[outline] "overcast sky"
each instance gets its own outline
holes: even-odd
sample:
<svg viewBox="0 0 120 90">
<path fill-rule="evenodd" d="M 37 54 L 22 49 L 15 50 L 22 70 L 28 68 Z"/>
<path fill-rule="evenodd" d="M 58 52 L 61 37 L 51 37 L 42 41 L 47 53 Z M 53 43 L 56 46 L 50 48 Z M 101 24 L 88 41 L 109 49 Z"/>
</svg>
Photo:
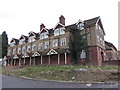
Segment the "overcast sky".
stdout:
<svg viewBox="0 0 120 90">
<path fill-rule="evenodd" d="M 0 33 L 3 33 L 1 32 L 6 31 L 8 35 L 9 39 L 9 42 L 12 38 L 16 38 L 19 39 L 21 35 L 29 35 L 27 34 L 31 31 L 33 31 L 37 33 L 39 32 L 40 24 L 43 23 L 45 24 L 46 28 L 51 29 L 49 28 L 54 28 L 57 23 L 58 23 L 60 15 L 62 15 L 64 16 L 66 21 L 66 25 L 69 25 L 77 22 L 79 19 L 84 20 L 90 19 L 95 17 L 100 16 L 106 34 L 105 39 L 107 41 L 113 43 L 118 49 L 118 1 L 120 0 L 0 0 Z"/>
</svg>

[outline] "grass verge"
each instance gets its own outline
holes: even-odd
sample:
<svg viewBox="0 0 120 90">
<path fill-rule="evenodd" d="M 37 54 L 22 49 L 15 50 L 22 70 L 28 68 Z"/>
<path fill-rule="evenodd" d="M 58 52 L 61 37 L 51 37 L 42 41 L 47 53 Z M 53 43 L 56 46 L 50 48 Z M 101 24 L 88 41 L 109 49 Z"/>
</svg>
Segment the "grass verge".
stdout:
<svg viewBox="0 0 120 90">
<path fill-rule="evenodd" d="M 87 82 L 85 81 L 90 82 L 107 82 L 111 81 L 109 82 L 117 81 L 119 79 L 118 74 L 119 76 L 118 67 L 119 66 L 87 66 L 71 65 L 65 65 L 63 66 L 12 66 L 2 67 L 2 73 L 4 74 L 8 74 L 18 76 L 23 76 L 32 78 L 43 79 L 52 80 L 69 81 L 80 81 Z M 88 71 L 77 71 L 74 69 L 80 69 L 83 68 Z"/>
</svg>

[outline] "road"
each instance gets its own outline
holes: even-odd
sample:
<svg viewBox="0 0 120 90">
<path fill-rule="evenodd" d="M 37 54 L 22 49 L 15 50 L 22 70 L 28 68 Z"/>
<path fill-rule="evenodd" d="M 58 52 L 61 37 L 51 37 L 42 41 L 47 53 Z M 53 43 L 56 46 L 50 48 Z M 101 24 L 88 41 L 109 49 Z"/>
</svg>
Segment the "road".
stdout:
<svg viewBox="0 0 120 90">
<path fill-rule="evenodd" d="M 37 80 L 30 80 L 16 77 L 4 75 L 2 75 L 2 88 L 118 88 L 118 84 L 92 84 L 90 87 L 88 83 L 88 87 L 85 83 L 83 84 L 76 82 L 61 82 L 51 81 Z"/>
</svg>

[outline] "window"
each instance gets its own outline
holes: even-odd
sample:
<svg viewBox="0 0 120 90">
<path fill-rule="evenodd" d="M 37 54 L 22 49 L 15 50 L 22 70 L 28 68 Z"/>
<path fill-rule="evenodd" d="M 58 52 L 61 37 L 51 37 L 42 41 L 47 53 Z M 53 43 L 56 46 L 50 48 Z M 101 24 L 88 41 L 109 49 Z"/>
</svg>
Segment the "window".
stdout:
<svg viewBox="0 0 120 90">
<path fill-rule="evenodd" d="M 35 40 L 35 36 L 31 36 L 30 38 L 29 36 L 28 42 L 34 42 Z"/>
<path fill-rule="evenodd" d="M 82 22 L 77 25 L 78 29 L 83 30 L 84 28 L 84 23 Z"/>
<path fill-rule="evenodd" d="M 65 34 L 64 28 L 60 28 L 60 35 Z"/>
<path fill-rule="evenodd" d="M 39 43 L 39 49 L 43 49 L 43 43 Z"/>
<path fill-rule="evenodd" d="M 97 36 L 98 44 L 100 41 L 100 40 L 99 36 Z"/>
<path fill-rule="evenodd" d="M 48 38 L 48 32 L 45 32 L 40 34 L 40 38 L 41 40 L 44 39 Z"/>
<path fill-rule="evenodd" d="M 83 49 L 80 55 L 80 57 L 81 59 L 86 58 L 86 51 L 84 50 Z"/>
<path fill-rule="evenodd" d="M 18 48 L 18 52 L 20 55 L 21 51 L 21 48 Z"/>
<path fill-rule="evenodd" d="M 53 47 L 57 47 L 58 45 L 58 40 L 56 39 L 54 40 L 53 41 Z"/>
<path fill-rule="evenodd" d="M 26 49 L 25 45 L 23 48 L 22 46 L 22 53 L 25 53 Z"/>
<path fill-rule="evenodd" d="M 45 49 L 49 48 L 49 41 L 46 41 L 45 44 Z"/>
<path fill-rule="evenodd" d="M 62 38 L 61 41 L 61 46 L 65 46 L 66 44 L 66 38 Z"/>
<path fill-rule="evenodd" d="M 30 52 L 31 52 L 31 46 L 27 46 L 27 51 Z"/>
<path fill-rule="evenodd" d="M 10 45 L 10 46 L 14 46 L 15 44 L 15 42 L 11 42 Z"/>
<path fill-rule="evenodd" d="M 8 53 L 9 56 L 11 54 L 11 50 L 9 48 Z"/>
<path fill-rule="evenodd" d="M 16 54 L 16 48 L 13 49 L 13 54 Z"/>
<path fill-rule="evenodd" d="M 36 45 L 34 45 L 36 44 L 32 45 L 32 51 L 35 51 L 36 49 Z"/>
<path fill-rule="evenodd" d="M 102 46 L 102 38 L 100 38 L 100 43 Z"/>
<path fill-rule="evenodd" d="M 25 39 L 21 39 L 19 42 L 20 45 L 24 43 Z"/>
<path fill-rule="evenodd" d="M 54 36 L 58 36 L 59 34 L 59 29 L 55 29 L 54 32 Z"/>
<path fill-rule="evenodd" d="M 64 29 L 66 29 L 62 27 L 62 28 L 55 29 L 54 32 L 54 36 L 56 36 L 60 35 L 65 34 L 65 33 Z"/>
</svg>

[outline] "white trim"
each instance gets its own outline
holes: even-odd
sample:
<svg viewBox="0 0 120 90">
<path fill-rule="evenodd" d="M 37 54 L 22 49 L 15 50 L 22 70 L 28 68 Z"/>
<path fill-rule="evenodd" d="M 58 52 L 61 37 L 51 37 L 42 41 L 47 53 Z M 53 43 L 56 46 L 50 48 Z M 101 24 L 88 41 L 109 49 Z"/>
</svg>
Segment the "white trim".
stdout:
<svg viewBox="0 0 120 90">
<path fill-rule="evenodd" d="M 80 18 L 76 24 L 77 26 L 81 21 L 83 24 L 84 20 L 83 22 Z"/>
<path fill-rule="evenodd" d="M 48 56 L 49 60 L 49 66 L 50 64 L 50 55 Z"/>
<path fill-rule="evenodd" d="M 41 58 L 41 66 L 43 64 L 42 59 L 42 55 Z"/>
<path fill-rule="evenodd" d="M 37 52 L 33 52 L 35 53 L 32 55 L 32 57 L 39 56 L 41 55 Z"/>
<path fill-rule="evenodd" d="M 13 58 L 14 59 L 18 59 L 19 58 L 16 54 Z"/>
<path fill-rule="evenodd" d="M 35 56 L 34 58 L 34 66 L 35 64 Z"/>
<path fill-rule="evenodd" d="M 58 22 L 53 29 L 54 31 L 55 29 L 58 25 L 60 25 L 64 27 L 66 26 Z"/>
<path fill-rule="evenodd" d="M 47 54 L 47 55 L 58 54 L 54 49 L 51 49 Z"/>
<path fill-rule="evenodd" d="M 47 29 L 48 28 L 42 28 L 42 29 L 39 34 L 41 34 L 42 31 L 45 30 L 49 33 Z"/>
<path fill-rule="evenodd" d="M 60 54 L 58 54 L 58 64 L 60 64 Z"/>
<path fill-rule="evenodd" d="M 67 64 L 67 56 L 66 58 L 67 54 L 66 56 L 67 53 L 65 53 L 65 64 Z"/>
<path fill-rule="evenodd" d="M 30 59 L 29 65 L 31 65 L 31 56 Z"/>
<path fill-rule="evenodd" d="M 35 35 L 33 36 L 36 36 L 34 32 L 32 31 L 28 33 L 28 35 L 33 34 Z"/>
<path fill-rule="evenodd" d="M 25 57 L 24 60 L 24 66 L 26 62 L 25 61 Z"/>
<path fill-rule="evenodd" d="M 30 56 L 26 53 L 23 53 L 25 54 L 21 57 L 24 58 L 28 57 Z"/>
<path fill-rule="evenodd" d="M 21 65 L 20 60 L 21 62 L 21 58 L 19 58 L 19 67 Z"/>
</svg>

